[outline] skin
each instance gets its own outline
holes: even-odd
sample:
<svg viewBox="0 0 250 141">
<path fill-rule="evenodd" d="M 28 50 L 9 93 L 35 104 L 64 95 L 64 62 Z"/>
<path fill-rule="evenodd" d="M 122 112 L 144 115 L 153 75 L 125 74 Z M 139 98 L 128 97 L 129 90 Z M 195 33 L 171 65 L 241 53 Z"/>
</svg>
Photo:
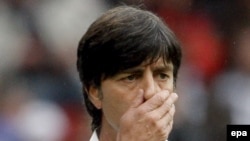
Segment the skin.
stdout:
<svg viewBox="0 0 250 141">
<path fill-rule="evenodd" d="M 135 141 L 165 141 L 168 137 L 173 125 L 173 118 L 175 111 L 174 103 L 178 97 L 176 93 L 173 93 L 174 86 L 173 71 L 173 66 L 171 62 L 165 66 L 161 58 L 156 62 L 149 65 L 145 62 L 138 66 L 124 71 L 101 82 L 101 88 L 90 87 L 89 94 L 90 99 L 95 106 L 103 111 L 102 124 L 99 137 L 100 141 L 128 141 L 126 140 Z"/>
</svg>

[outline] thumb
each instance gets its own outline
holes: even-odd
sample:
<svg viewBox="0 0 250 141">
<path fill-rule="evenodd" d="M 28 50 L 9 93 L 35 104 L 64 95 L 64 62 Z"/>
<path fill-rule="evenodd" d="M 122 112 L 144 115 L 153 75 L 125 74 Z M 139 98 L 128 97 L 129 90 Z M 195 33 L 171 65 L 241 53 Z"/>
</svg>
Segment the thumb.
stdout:
<svg viewBox="0 0 250 141">
<path fill-rule="evenodd" d="M 144 99 L 143 93 L 145 92 L 141 89 L 139 89 L 139 91 L 137 95 L 135 97 L 131 104 L 131 108 L 136 108 L 143 103 Z"/>
</svg>

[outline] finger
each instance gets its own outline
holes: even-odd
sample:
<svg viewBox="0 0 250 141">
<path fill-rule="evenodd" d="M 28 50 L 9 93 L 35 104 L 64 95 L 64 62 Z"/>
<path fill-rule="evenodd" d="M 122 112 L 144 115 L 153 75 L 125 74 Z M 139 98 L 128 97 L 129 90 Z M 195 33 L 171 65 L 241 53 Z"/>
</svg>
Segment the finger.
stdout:
<svg viewBox="0 0 250 141">
<path fill-rule="evenodd" d="M 175 93 L 174 94 L 173 92 L 167 101 L 164 105 L 163 107 L 166 106 L 164 107 L 169 108 L 171 109 L 167 111 L 167 109 L 164 115 L 163 114 L 163 118 L 165 116 L 170 116 L 172 120 L 173 116 L 174 118 L 175 111 L 175 107 L 174 103 L 177 101 L 178 97 L 179 96 Z M 169 106 L 170 105 L 172 106 Z"/>
<path fill-rule="evenodd" d="M 173 120 L 175 112 L 175 105 L 173 104 L 170 109 L 169 112 L 167 112 L 160 120 L 167 122 L 164 124 L 167 125 Z"/>
<path fill-rule="evenodd" d="M 151 114 L 155 115 L 160 119 L 166 115 L 170 111 L 173 106 L 174 108 L 174 103 L 177 101 L 178 97 L 179 96 L 175 93 L 171 93 L 169 97 L 167 99 L 160 107 L 155 109 L 156 110 L 151 111 L 150 115 Z"/>
<path fill-rule="evenodd" d="M 165 128 L 169 123 L 170 125 L 171 120 L 172 122 L 174 117 L 175 111 L 175 105 L 173 104 L 170 109 L 167 113 L 167 115 L 166 113 L 163 117 L 159 118 L 159 116 L 157 117 L 156 115 L 154 118 L 155 122 L 156 120 L 158 125 L 156 126 L 160 127 L 160 126 Z"/>
<path fill-rule="evenodd" d="M 170 124 L 171 121 L 173 121 L 175 112 L 175 105 L 173 104 L 170 109 L 159 121 L 161 124 L 166 125 Z"/>
<path fill-rule="evenodd" d="M 167 99 L 169 95 L 169 91 L 167 90 L 163 90 L 165 91 L 162 91 L 153 95 L 150 99 L 144 102 L 141 106 L 142 109 L 146 112 L 150 112 L 161 106 Z"/>
<path fill-rule="evenodd" d="M 172 129 L 173 121 L 173 116 L 175 112 L 175 106 L 173 105 L 170 109 L 170 110 L 163 118 L 156 120 L 158 119 L 152 119 L 152 117 L 148 118 L 151 119 L 146 123 L 146 127 L 147 125 L 150 132 L 151 133 L 156 134 L 160 136 L 166 138 L 164 139 L 168 138 L 169 135 Z M 150 121 L 154 121 L 155 122 L 150 122 Z M 147 116 L 151 116 L 153 115 L 149 115 Z"/>
<path fill-rule="evenodd" d="M 167 100 L 165 100 L 163 104 L 157 108 L 156 108 L 153 110 L 147 113 L 148 114 L 153 118 L 156 120 L 158 120 L 165 116 L 170 110 L 174 103 L 178 98 L 177 94 L 175 93 L 171 93 L 169 97 L 168 96 Z"/>
<path fill-rule="evenodd" d="M 175 111 L 175 106 L 173 105 L 168 113 L 169 114 L 167 114 L 162 118 L 159 120 L 158 121 L 156 127 L 157 125 L 158 129 L 157 132 L 158 132 L 162 135 L 169 135 L 170 131 L 171 132 L 173 124 L 173 119 Z"/>
<path fill-rule="evenodd" d="M 131 104 L 131 108 L 136 108 L 143 103 L 144 100 L 143 91 L 142 89 L 139 89 L 138 93 L 134 99 Z"/>
<path fill-rule="evenodd" d="M 171 124 L 168 124 L 165 131 L 167 134 L 167 139 L 169 137 L 170 131 L 171 133 L 173 126 L 173 121 L 174 123 L 173 119 L 170 123 Z"/>
</svg>

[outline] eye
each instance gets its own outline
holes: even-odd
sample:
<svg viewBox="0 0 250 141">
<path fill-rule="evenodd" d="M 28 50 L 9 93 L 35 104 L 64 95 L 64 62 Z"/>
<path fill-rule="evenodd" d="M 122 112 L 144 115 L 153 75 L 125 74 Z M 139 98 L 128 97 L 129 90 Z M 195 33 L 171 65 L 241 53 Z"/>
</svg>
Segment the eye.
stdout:
<svg viewBox="0 0 250 141">
<path fill-rule="evenodd" d="M 161 80 L 165 80 L 169 78 L 169 75 L 168 75 L 164 73 L 160 73 L 159 76 L 160 81 Z"/>
<path fill-rule="evenodd" d="M 123 78 L 124 81 L 127 82 L 133 82 L 139 77 L 137 75 L 133 74 L 131 75 L 129 75 Z"/>
<path fill-rule="evenodd" d="M 127 80 L 132 81 L 136 79 L 136 76 L 134 75 L 130 75 L 126 77 Z"/>
</svg>

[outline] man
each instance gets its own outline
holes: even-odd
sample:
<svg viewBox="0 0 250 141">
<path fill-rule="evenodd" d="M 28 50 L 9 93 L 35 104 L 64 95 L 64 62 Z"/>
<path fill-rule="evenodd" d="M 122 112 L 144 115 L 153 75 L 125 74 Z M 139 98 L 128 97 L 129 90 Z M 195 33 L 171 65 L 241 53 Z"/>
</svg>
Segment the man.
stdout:
<svg viewBox="0 0 250 141">
<path fill-rule="evenodd" d="M 168 137 L 172 128 L 175 109 L 174 104 L 178 97 L 174 90 L 178 71 L 181 61 L 181 49 L 174 35 L 171 31 L 157 16 L 150 12 L 128 6 L 121 6 L 112 9 L 106 12 L 91 25 L 81 40 L 78 47 L 77 66 L 83 88 L 86 107 L 92 119 L 92 126 L 93 134 L 90 141 L 165 141 Z"/>
</svg>

